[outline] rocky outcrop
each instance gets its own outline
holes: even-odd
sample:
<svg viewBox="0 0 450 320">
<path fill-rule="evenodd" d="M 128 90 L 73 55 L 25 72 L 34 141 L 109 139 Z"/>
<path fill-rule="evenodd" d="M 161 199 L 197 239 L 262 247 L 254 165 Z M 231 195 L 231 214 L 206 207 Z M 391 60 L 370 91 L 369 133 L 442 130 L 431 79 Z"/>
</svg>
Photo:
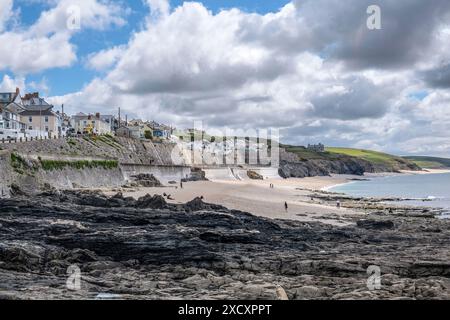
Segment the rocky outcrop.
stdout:
<svg viewBox="0 0 450 320">
<path fill-rule="evenodd" d="M 353 157 L 343 156 L 338 159 L 301 159 L 295 154 L 281 149 L 280 154 L 280 165 L 279 172 L 280 176 L 286 178 L 293 177 L 304 178 L 302 177 L 323 176 L 327 176 L 331 174 L 345 174 L 362 175 L 366 172 L 374 172 L 375 170 L 371 163 L 362 159 L 355 158 Z"/>
<path fill-rule="evenodd" d="M 262 180 L 264 179 L 263 176 L 256 172 L 252 170 L 248 170 L 247 173 L 247 175 L 250 179 L 255 180 Z"/>
<path fill-rule="evenodd" d="M 288 152 L 284 149 L 280 149 L 280 160 L 279 175 L 284 178 L 295 177 L 299 178 L 317 176 L 326 176 L 332 174 L 343 174 L 362 175 L 366 172 L 370 173 L 379 172 L 397 172 L 401 170 L 421 170 L 418 166 L 413 163 L 400 158 L 394 163 L 386 164 L 371 162 L 360 158 L 344 155 L 338 155 L 326 156 L 326 154 L 318 154 L 317 157 L 303 158 L 292 152 Z"/>
<path fill-rule="evenodd" d="M 137 174 L 139 175 L 135 175 L 131 176 L 133 180 L 131 183 L 132 186 L 149 187 L 161 187 L 162 185 L 160 181 L 152 174 Z"/>
<path fill-rule="evenodd" d="M 207 181 L 206 175 L 205 171 L 200 168 L 196 167 L 192 167 L 191 170 L 190 175 L 186 178 L 182 179 L 182 182 L 197 181 Z"/>
<path fill-rule="evenodd" d="M 355 223 L 344 227 L 339 227 L 317 223 L 267 219 L 205 203 L 199 199 L 187 204 L 169 204 L 161 197 L 149 195 L 137 200 L 118 194 L 111 197 L 95 192 L 49 190 L 35 197 L 20 197 L 0 200 L 0 297 L 28 299 L 94 299 L 106 294 L 125 299 L 276 299 L 281 286 L 288 299 L 375 299 L 388 298 L 435 299 L 450 298 L 450 270 L 448 244 L 450 237 L 450 220 L 390 215 L 383 213 L 369 214 L 362 223 L 359 215 L 352 218 Z M 378 291 L 367 288 L 368 266 L 379 266 L 381 274 L 381 286 Z M 73 276 L 79 276 L 81 286 L 74 288 L 66 285 Z"/>
</svg>

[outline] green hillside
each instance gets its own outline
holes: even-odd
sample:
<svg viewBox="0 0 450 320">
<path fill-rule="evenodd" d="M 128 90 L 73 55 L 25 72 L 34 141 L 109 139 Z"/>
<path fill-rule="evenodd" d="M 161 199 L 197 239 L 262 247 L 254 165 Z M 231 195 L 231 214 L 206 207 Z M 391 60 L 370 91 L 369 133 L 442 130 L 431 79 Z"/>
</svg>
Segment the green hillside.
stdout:
<svg viewBox="0 0 450 320">
<path fill-rule="evenodd" d="M 446 158 L 433 157 L 423 156 L 408 156 L 404 158 L 415 163 L 421 167 L 423 168 L 436 169 L 446 168 L 450 168 L 450 159 Z"/>
<path fill-rule="evenodd" d="M 415 170 L 419 169 L 415 166 L 417 165 L 406 159 L 401 157 L 392 155 L 385 153 L 375 151 L 360 149 L 347 148 L 327 147 L 326 150 L 329 153 L 342 154 L 366 160 L 376 166 L 389 167 L 400 170 L 405 170 L 410 169 Z"/>
<path fill-rule="evenodd" d="M 337 160 L 342 158 L 343 157 L 339 154 L 332 153 L 328 152 L 318 152 L 312 151 L 302 146 L 298 146 L 286 145 L 280 144 L 280 147 L 285 149 L 287 151 L 293 153 L 295 153 L 300 159 L 305 160 L 314 160 L 318 159 L 325 160 Z"/>
</svg>

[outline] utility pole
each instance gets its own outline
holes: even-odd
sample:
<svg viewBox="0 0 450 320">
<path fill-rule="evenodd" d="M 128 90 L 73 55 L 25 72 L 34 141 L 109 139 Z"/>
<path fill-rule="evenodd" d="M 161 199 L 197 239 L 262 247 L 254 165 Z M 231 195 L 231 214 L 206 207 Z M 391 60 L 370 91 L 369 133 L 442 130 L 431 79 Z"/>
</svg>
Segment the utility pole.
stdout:
<svg viewBox="0 0 450 320">
<path fill-rule="evenodd" d="M 40 126 L 39 135 L 41 139 L 42 136 L 42 109 L 43 108 L 39 107 L 40 117 L 39 115 Z"/>
<path fill-rule="evenodd" d="M 121 125 L 121 110 L 119 106 L 118 110 L 118 114 L 119 122 L 118 126 L 120 129 Z"/>
</svg>

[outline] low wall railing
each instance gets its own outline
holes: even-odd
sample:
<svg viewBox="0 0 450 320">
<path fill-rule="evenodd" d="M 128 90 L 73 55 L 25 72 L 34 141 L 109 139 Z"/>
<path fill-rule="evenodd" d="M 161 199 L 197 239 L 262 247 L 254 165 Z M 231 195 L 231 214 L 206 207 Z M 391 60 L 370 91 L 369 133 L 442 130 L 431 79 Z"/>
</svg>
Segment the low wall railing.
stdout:
<svg viewBox="0 0 450 320">
<path fill-rule="evenodd" d="M 52 137 L 33 137 L 5 138 L 0 138 L 0 142 L 1 144 L 14 143 L 21 143 L 25 142 L 38 141 L 53 140 L 64 139 L 64 137 L 59 137 L 56 136 Z"/>
</svg>

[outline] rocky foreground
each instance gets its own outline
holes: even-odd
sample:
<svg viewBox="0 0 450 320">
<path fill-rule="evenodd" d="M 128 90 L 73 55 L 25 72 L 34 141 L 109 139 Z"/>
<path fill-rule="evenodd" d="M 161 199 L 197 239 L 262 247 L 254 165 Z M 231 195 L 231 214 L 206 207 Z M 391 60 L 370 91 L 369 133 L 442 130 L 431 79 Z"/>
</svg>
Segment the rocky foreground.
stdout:
<svg viewBox="0 0 450 320">
<path fill-rule="evenodd" d="M 127 299 L 277 299 L 277 285 L 285 289 L 289 299 L 377 299 L 381 298 L 450 299 L 450 221 L 426 216 L 389 214 L 381 212 L 370 214 L 363 220 L 355 220 L 351 226 L 335 227 L 317 222 L 306 223 L 291 221 L 270 220 L 204 203 L 199 198 L 183 205 L 168 205 L 162 197 L 147 196 L 137 200 L 117 195 L 111 198 L 92 192 L 61 192 L 51 191 L 35 197 L 17 196 L 12 199 L 0 199 L 0 298 L 25 299 L 92 299 L 105 297 Z M 381 272 L 381 287 L 377 290 L 369 290 L 367 267 L 377 265 Z M 78 268 L 81 272 L 81 287 L 73 286 L 74 281 Z"/>
</svg>

